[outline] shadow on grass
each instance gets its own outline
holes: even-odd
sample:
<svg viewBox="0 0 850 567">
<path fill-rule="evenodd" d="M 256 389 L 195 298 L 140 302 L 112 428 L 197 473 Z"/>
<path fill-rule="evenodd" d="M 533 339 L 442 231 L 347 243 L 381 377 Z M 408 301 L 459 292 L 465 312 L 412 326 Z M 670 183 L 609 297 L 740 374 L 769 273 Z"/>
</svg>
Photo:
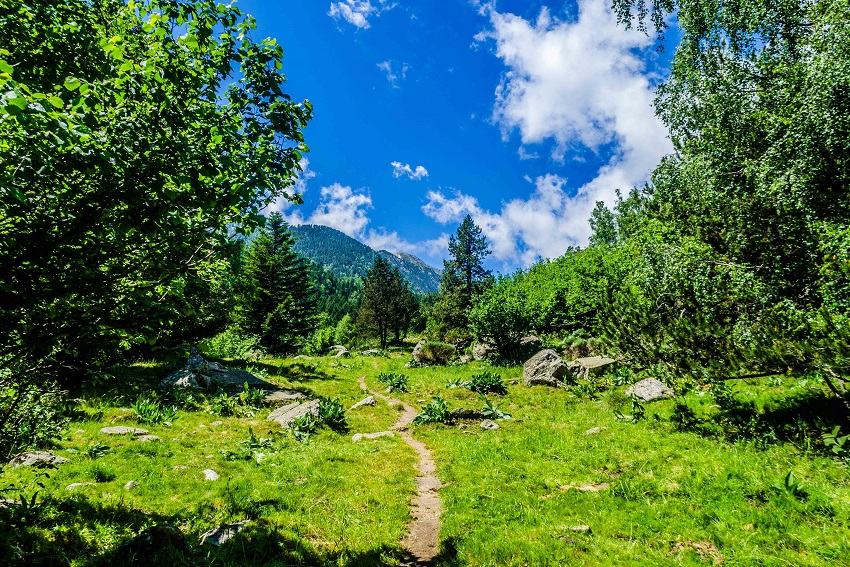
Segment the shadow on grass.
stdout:
<svg viewBox="0 0 850 567">
<path fill-rule="evenodd" d="M 753 401 L 739 399 L 726 390 L 714 395 L 718 410 L 708 416 L 697 416 L 689 406 L 680 402 L 671 418 L 680 430 L 689 431 L 708 437 L 722 437 L 730 441 L 751 440 L 758 446 L 766 446 L 776 442 L 790 442 L 802 448 L 817 450 L 822 447 L 822 435 L 838 425 L 845 431 L 850 423 L 850 419 L 842 403 L 830 393 L 817 390 L 802 391 L 771 402 L 761 411 Z"/>
<path fill-rule="evenodd" d="M 60 567 L 75 565 L 93 567 L 248 566 L 315 566 L 332 565 L 356 567 L 396 565 L 404 561 L 404 553 L 395 546 L 381 545 L 369 550 L 355 552 L 347 549 L 344 541 L 337 544 L 323 542 L 315 546 L 264 519 L 254 520 L 240 533 L 219 547 L 197 544 L 196 536 L 182 534 L 175 526 L 187 519 L 117 506 L 98 506 L 81 499 L 69 499 L 62 501 L 44 501 L 35 508 L 23 510 L 19 505 L 0 510 L 0 555 L 3 566 Z M 102 549 L 96 539 L 110 540 L 110 532 L 140 534 L 126 537 L 122 542 L 108 549 Z"/>
</svg>

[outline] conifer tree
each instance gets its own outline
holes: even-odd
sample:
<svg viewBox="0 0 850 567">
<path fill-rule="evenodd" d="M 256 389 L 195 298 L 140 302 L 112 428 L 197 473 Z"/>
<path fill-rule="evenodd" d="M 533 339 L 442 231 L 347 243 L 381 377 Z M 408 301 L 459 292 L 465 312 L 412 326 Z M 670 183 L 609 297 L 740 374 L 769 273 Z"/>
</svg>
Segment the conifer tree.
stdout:
<svg viewBox="0 0 850 567">
<path fill-rule="evenodd" d="M 266 226 L 246 248 L 238 286 L 238 305 L 237 322 L 244 332 L 260 336 L 262 346 L 274 353 L 287 354 L 297 349 L 303 339 L 313 330 L 316 301 L 310 277 L 308 263 L 293 250 L 294 239 L 280 213 L 274 213 L 269 218 Z"/>
<path fill-rule="evenodd" d="M 394 332 L 397 341 L 407 332 L 418 307 L 418 303 L 406 280 L 402 277 L 397 268 L 393 268 L 386 259 L 378 256 L 363 282 L 362 303 L 357 316 L 358 325 L 364 332 L 377 335 L 382 349 L 386 347 L 389 332 Z"/>
</svg>

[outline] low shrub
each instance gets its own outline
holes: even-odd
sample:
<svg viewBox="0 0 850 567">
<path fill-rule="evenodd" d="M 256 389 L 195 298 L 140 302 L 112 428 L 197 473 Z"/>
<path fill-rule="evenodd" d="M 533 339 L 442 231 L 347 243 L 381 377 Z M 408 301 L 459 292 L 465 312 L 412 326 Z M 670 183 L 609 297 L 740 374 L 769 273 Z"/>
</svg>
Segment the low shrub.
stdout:
<svg viewBox="0 0 850 567">
<path fill-rule="evenodd" d="M 348 426 L 344 408 L 341 403 L 337 398 L 322 398 L 319 407 L 319 422 L 327 426 L 335 431 L 342 431 L 346 430 Z"/>
<path fill-rule="evenodd" d="M 66 427 L 68 420 L 63 411 L 63 398 L 55 383 L 32 384 L 24 382 L 10 371 L 0 371 L 0 466 L 16 454 L 30 448 L 45 446 L 55 439 L 59 438 Z"/>
<path fill-rule="evenodd" d="M 437 423 L 450 424 L 452 420 L 450 410 L 446 401 L 440 397 L 434 397 L 432 401 L 425 405 L 422 409 L 419 415 L 416 416 L 413 421 L 414 425 L 433 423 Z"/>
<path fill-rule="evenodd" d="M 140 395 L 131 405 L 137 421 L 144 424 L 169 424 L 174 421 L 177 415 L 176 408 L 165 404 L 154 392 Z"/>
<path fill-rule="evenodd" d="M 380 373 L 377 378 L 379 382 L 387 385 L 391 391 L 408 392 L 408 379 L 405 375 L 393 373 Z"/>
<path fill-rule="evenodd" d="M 488 371 L 473 375 L 468 383 L 467 388 L 472 391 L 477 393 L 484 394 L 490 393 L 505 394 L 506 390 L 500 375 L 492 373 Z"/>
<path fill-rule="evenodd" d="M 427 341 L 421 348 L 418 354 L 419 362 L 426 365 L 446 365 L 456 356 L 456 347 L 452 344 L 434 341 Z"/>
<path fill-rule="evenodd" d="M 202 342 L 199 346 L 205 355 L 218 358 L 241 359 L 250 360 L 257 359 L 262 353 L 259 337 L 245 334 L 235 326 L 232 326 L 215 336 Z"/>
</svg>

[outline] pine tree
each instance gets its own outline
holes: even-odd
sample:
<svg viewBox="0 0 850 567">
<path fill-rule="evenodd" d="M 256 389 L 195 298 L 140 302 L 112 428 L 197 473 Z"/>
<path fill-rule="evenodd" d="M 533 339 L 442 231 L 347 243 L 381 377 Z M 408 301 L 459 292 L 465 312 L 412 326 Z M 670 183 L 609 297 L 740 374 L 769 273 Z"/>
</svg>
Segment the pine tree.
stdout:
<svg viewBox="0 0 850 567">
<path fill-rule="evenodd" d="M 402 277 L 397 268 L 393 268 L 388 261 L 378 256 L 363 282 L 362 303 L 357 315 L 357 322 L 362 332 L 377 335 L 382 349 L 386 347 L 389 332 L 394 332 L 396 340 L 400 339 L 407 331 L 418 308 L 418 303 L 406 280 Z"/>
<path fill-rule="evenodd" d="M 306 336 L 313 330 L 316 301 L 310 276 L 308 263 L 293 250 L 294 239 L 280 213 L 274 213 L 269 218 L 266 225 L 246 248 L 242 268 L 238 278 L 237 313 L 237 322 L 244 332 L 260 336 L 262 346 L 271 352 L 285 354 L 295 351 Z"/>
</svg>

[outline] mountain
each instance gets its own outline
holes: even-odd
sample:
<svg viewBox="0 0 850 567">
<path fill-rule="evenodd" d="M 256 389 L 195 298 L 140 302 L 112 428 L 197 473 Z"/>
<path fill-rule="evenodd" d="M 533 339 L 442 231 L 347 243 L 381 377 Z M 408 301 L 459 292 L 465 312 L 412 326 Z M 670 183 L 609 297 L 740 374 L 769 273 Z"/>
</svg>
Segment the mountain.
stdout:
<svg viewBox="0 0 850 567">
<path fill-rule="evenodd" d="M 415 256 L 405 253 L 396 253 L 383 250 L 377 251 L 338 230 L 325 226 L 308 224 L 289 227 L 296 238 L 294 249 L 308 259 L 324 267 L 338 277 L 364 277 L 378 255 L 384 258 L 406 278 L 412 290 L 419 293 L 436 292 L 439 288 L 441 272 Z"/>
</svg>

